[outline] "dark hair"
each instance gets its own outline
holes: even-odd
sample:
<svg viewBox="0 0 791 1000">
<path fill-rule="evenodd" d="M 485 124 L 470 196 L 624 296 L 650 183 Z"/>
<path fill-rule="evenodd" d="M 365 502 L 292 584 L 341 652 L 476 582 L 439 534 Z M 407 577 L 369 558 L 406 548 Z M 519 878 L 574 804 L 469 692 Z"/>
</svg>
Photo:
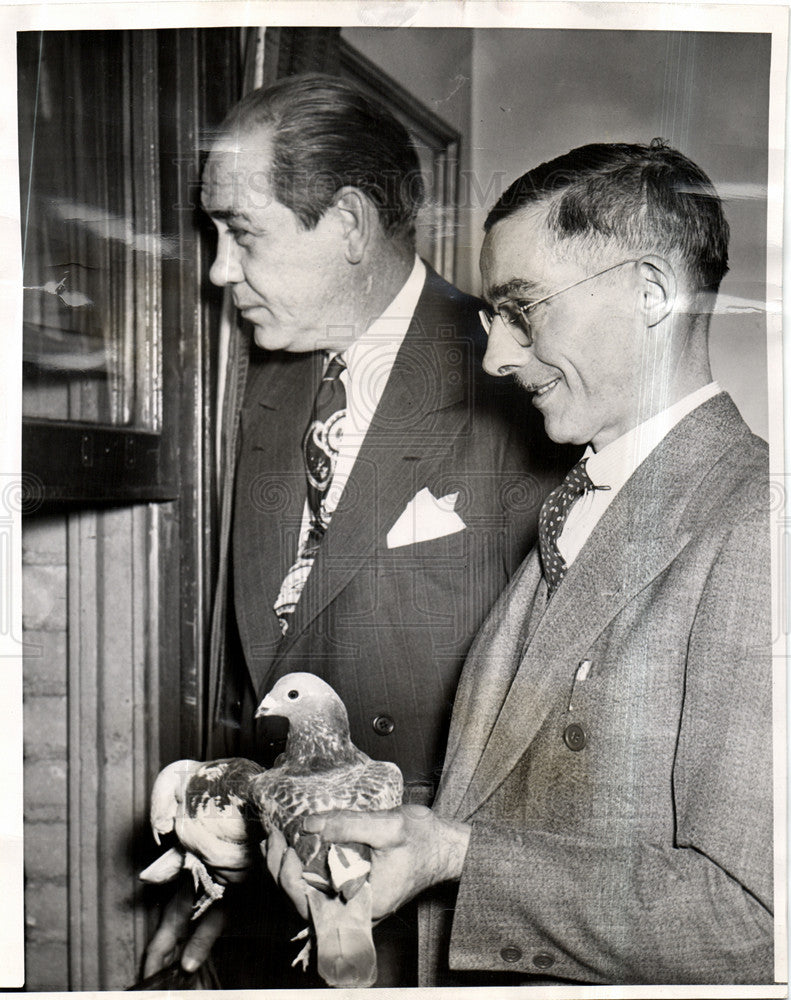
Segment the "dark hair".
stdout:
<svg viewBox="0 0 791 1000">
<path fill-rule="evenodd" d="M 226 134 L 261 126 L 272 128 L 273 148 L 269 180 L 277 200 L 295 212 L 306 230 L 314 228 L 340 188 L 348 185 L 360 189 L 375 205 L 385 234 L 414 241 L 415 220 L 424 197 L 424 185 L 416 150 L 405 127 L 384 107 L 339 78 L 321 74 L 307 74 L 283 78 L 271 86 L 251 92 L 232 108 L 220 129 Z"/>
<path fill-rule="evenodd" d="M 723 213 L 721 201 L 707 175 L 690 160 L 658 138 L 647 144 L 590 144 L 575 149 L 529 171 L 511 185 L 488 214 L 484 227 L 487 232 L 498 222 L 525 206 L 543 200 L 550 204 L 546 227 L 559 238 L 588 237 L 594 242 L 611 240 L 640 252 L 675 253 L 683 261 L 691 281 L 702 290 L 716 291 L 728 268 L 729 227 Z"/>
</svg>

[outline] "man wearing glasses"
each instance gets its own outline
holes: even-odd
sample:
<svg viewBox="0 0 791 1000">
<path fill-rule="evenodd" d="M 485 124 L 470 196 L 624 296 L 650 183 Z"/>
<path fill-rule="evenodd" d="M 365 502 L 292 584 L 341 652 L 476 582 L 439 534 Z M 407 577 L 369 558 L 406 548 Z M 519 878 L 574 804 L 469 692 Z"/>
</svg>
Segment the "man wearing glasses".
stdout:
<svg viewBox="0 0 791 1000">
<path fill-rule="evenodd" d="M 308 825 L 332 840 L 364 840 L 374 847 L 375 916 L 435 885 L 422 913 L 422 980 L 429 984 L 606 983 L 764 983 L 773 981 L 771 668 L 767 450 L 711 376 L 706 338 L 717 289 L 727 269 L 728 229 L 719 199 L 703 171 L 657 139 L 649 145 L 590 145 L 537 167 L 516 181 L 489 213 L 481 259 L 489 339 L 483 367 L 493 375 L 514 375 L 542 414 L 550 439 L 587 446 L 584 456 L 541 508 L 538 543 L 490 614 L 468 656 L 458 690 L 440 790 L 432 810 L 409 807 L 390 813 L 311 818 Z M 283 855 L 281 880 L 301 906 L 293 856 Z M 273 868 L 283 844 L 275 837 Z"/>
</svg>

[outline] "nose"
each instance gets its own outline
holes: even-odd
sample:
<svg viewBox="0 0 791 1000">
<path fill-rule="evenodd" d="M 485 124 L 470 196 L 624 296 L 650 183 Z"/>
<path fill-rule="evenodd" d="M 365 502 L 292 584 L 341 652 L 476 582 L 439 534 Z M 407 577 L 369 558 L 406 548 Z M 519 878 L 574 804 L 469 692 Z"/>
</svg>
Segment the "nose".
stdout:
<svg viewBox="0 0 791 1000">
<path fill-rule="evenodd" d="M 484 370 L 490 375 L 499 376 L 506 376 L 525 366 L 530 359 L 530 346 L 519 343 L 509 332 L 504 322 L 499 316 L 495 316 L 489 332 L 487 348 L 482 362 Z"/>
<path fill-rule="evenodd" d="M 234 238 L 228 233 L 219 233 L 216 255 L 209 272 L 210 281 L 218 287 L 223 287 L 230 284 L 235 284 L 243 280 L 243 275 L 239 258 L 239 249 Z"/>
</svg>

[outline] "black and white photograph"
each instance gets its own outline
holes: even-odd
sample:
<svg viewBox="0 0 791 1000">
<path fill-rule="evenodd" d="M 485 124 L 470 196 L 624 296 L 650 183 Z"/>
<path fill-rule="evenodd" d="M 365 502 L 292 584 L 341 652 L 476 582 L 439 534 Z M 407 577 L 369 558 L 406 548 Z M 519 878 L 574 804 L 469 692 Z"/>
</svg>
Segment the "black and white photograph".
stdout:
<svg viewBox="0 0 791 1000">
<path fill-rule="evenodd" d="M 276 2 L 34 4 L 3 8 L 3 304 L 12 323 L 4 339 L 0 505 L 0 658 L 7 684 L 0 747 L 8 812 L 2 818 L 0 988 L 31 992 L 311 990 L 475 988 L 486 997 L 784 997 L 788 995 L 786 666 L 789 496 L 784 459 L 783 247 L 788 7 L 748 4 Z"/>
</svg>

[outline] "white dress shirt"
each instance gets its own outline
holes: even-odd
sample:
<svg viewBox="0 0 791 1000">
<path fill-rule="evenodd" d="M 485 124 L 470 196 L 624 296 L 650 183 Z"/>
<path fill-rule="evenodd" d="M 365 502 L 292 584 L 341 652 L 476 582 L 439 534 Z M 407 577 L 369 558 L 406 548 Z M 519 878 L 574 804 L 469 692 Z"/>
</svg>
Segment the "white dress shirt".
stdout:
<svg viewBox="0 0 791 1000">
<path fill-rule="evenodd" d="M 324 503 L 327 514 L 331 515 L 338 505 L 367 432 L 382 396 L 397 354 L 407 332 L 425 283 L 426 267 L 417 255 L 412 270 L 406 282 L 386 309 L 341 355 L 347 366 L 340 376 L 346 390 L 346 411 L 335 469 Z M 310 512 L 306 498 L 302 519 L 298 551 L 303 550 L 310 528 Z M 333 354 L 327 354 L 325 368 Z"/>
<path fill-rule="evenodd" d="M 587 492 L 572 506 L 557 542 L 558 550 L 568 566 L 572 564 L 600 519 L 619 491 L 639 466 L 672 429 L 687 415 L 706 401 L 722 391 L 717 382 L 712 382 L 686 396 L 671 406 L 633 428 L 596 453 L 589 445 L 583 457 L 587 458 L 586 471 L 595 486 L 610 487 Z"/>
</svg>

